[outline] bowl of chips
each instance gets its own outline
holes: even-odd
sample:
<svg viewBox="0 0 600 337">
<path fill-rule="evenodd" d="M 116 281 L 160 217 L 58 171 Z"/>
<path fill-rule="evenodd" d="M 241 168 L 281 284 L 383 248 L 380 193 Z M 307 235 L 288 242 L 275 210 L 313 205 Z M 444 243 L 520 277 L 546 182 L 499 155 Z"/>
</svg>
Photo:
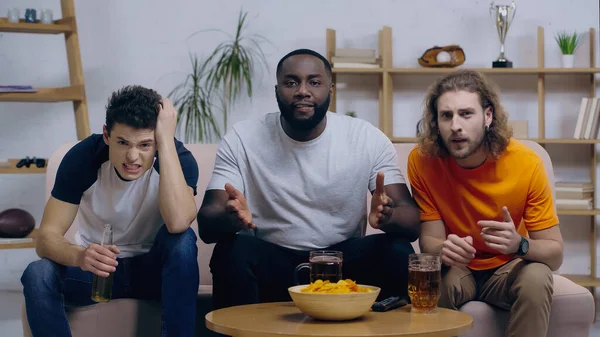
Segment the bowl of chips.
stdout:
<svg viewBox="0 0 600 337">
<path fill-rule="evenodd" d="M 305 314 L 316 319 L 337 321 L 354 319 L 362 316 L 369 311 L 379 295 L 380 287 L 356 284 L 353 280 L 346 279 L 333 283 L 327 281 L 317 280 L 309 284 L 295 286 L 288 288 L 288 292 L 298 309 Z"/>
</svg>

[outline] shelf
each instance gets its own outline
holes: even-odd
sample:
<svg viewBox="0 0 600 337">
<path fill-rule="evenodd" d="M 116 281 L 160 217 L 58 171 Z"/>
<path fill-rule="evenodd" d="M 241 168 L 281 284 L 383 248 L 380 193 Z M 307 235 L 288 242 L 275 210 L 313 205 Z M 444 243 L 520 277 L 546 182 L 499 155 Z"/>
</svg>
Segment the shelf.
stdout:
<svg viewBox="0 0 600 337">
<path fill-rule="evenodd" d="M 519 140 L 527 140 L 536 142 L 542 144 L 600 144 L 600 139 L 571 139 L 567 138 L 561 139 L 538 139 L 530 138 L 524 139 L 516 138 Z M 418 139 L 415 137 L 392 137 L 391 140 L 394 143 L 416 143 Z"/>
<path fill-rule="evenodd" d="M 64 19 L 56 20 L 54 24 L 42 24 L 39 20 L 35 23 L 28 23 L 22 18 L 19 23 L 10 23 L 6 17 L 2 17 L 0 20 L 0 32 L 26 33 L 41 34 L 55 34 L 68 33 L 74 31 L 74 18 L 70 17 Z"/>
<path fill-rule="evenodd" d="M 589 287 L 600 286 L 600 278 L 596 278 L 591 276 L 592 275 L 574 275 L 564 274 L 563 277 L 567 278 L 577 284 L 584 287 Z"/>
<path fill-rule="evenodd" d="M 393 68 L 385 70 L 391 73 L 402 74 L 443 74 L 453 72 L 460 69 L 467 69 L 489 74 L 589 74 L 600 73 L 600 68 L 479 68 L 458 67 L 454 68 Z"/>
<path fill-rule="evenodd" d="M 76 101 L 82 101 L 84 98 L 84 93 L 83 86 L 79 85 L 80 86 L 75 86 L 56 88 L 34 88 L 39 91 L 32 93 L 21 93 L 17 92 L 13 93 L 0 93 L 0 101 L 9 102 L 53 102 Z"/>
<path fill-rule="evenodd" d="M 38 229 L 34 229 L 30 234 L 25 237 L 29 238 L 33 238 L 33 242 L 20 243 L 16 243 L 4 244 L 0 243 L 0 250 L 7 249 L 18 249 L 31 248 L 35 248 L 35 237 L 36 239 Z"/>
<path fill-rule="evenodd" d="M 596 209 L 588 210 L 568 209 L 558 209 L 557 211 L 559 215 L 576 215 L 587 216 L 600 215 L 600 210 Z"/>
<path fill-rule="evenodd" d="M 17 169 L 16 165 L 21 159 L 8 159 L 10 167 L 0 167 L 0 174 L 37 174 L 46 172 L 46 167 L 38 168 L 35 163 L 31 164 L 29 168 L 25 166 Z M 46 161 L 47 166 L 47 158 Z"/>
<path fill-rule="evenodd" d="M 538 143 L 545 144 L 596 144 L 600 143 L 600 139 L 573 139 L 568 138 L 564 139 L 528 139 Z"/>
<path fill-rule="evenodd" d="M 391 139 L 392 143 L 415 143 L 419 140 L 415 137 L 392 137 Z"/>
<path fill-rule="evenodd" d="M 338 74 L 366 74 L 383 73 L 383 68 L 332 68 L 332 72 Z"/>
</svg>

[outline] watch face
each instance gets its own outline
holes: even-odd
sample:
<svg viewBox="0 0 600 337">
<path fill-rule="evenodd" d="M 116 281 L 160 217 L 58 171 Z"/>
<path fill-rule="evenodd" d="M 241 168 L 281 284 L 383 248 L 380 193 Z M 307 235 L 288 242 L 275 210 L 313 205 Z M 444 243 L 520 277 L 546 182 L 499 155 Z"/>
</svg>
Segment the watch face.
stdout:
<svg viewBox="0 0 600 337">
<path fill-rule="evenodd" d="M 524 256 L 528 251 L 529 247 L 529 242 L 528 240 L 524 238 L 521 242 L 521 250 Z"/>
</svg>

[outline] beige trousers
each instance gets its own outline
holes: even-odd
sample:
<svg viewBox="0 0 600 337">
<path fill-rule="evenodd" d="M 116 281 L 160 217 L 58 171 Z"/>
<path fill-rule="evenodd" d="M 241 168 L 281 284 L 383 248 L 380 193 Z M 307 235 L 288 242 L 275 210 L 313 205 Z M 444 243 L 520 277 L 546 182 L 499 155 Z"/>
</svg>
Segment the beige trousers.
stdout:
<svg viewBox="0 0 600 337">
<path fill-rule="evenodd" d="M 506 332 L 507 337 L 545 337 L 547 333 L 553 290 L 553 279 L 551 271 L 547 265 L 535 262 L 530 262 L 517 258 L 496 269 L 480 271 L 450 267 L 443 276 L 439 306 L 445 308 L 456 309 L 465 303 L 472 300 L 482 301 L 511 312 Z"/>
</svg>

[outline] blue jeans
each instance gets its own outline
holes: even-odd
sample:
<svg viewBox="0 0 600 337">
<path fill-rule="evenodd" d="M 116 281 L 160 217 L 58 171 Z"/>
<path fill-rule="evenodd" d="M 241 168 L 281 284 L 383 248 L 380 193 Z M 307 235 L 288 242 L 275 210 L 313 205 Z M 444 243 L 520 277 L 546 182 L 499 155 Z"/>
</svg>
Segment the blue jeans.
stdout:
<svg viewBox="0 0 600 337">
<path fill-rule="evenodd" d="M 148 300 L 160 300 L 162 313 L 161 336 L 193 336 L 195 327 L 196 301 L 199 283 L 199 275 L 197 257 L 196 235 L 191 228 L 182 233 L 176 234 L 169 233 L 164 224 L 156 236 L 154 244 L 148 253 L 128 258 L 118 258 L 118 265 L 114 275 L 112 299 L 129 298 Z M 66 267 L 45 258 L 31 263 L 24 272 L 21 279 L 26 304 L 27 316 L 33 336 L 72 336 L 65 312 L 65 305 L 83 306 L 96 303 L 91 300 L 91 289 L 93 274 L 76 267 Z"/>
</svg>

